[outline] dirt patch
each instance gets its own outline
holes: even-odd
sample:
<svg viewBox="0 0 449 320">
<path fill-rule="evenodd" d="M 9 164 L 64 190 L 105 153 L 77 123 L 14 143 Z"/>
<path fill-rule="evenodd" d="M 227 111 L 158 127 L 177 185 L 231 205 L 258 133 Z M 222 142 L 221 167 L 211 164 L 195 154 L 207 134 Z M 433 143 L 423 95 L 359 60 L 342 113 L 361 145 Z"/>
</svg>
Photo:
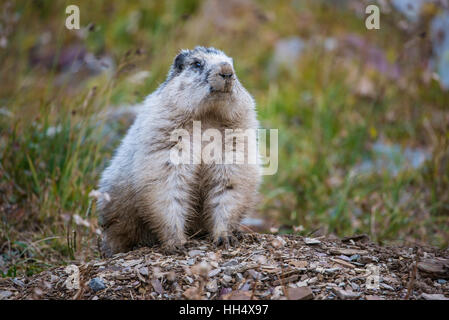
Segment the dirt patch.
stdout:
<svg viewBox="0 0 449 320">
<path fill-rule="evenodd" d="M 429 247 L 383 247 L 370 242 L 367 236 L 357 236 L 343 239 L 311 238 L 287 235 L 246 234 L 237 248 L 218 249 L 209 242 L 197 240 L 189 242 L 184 254 L 165 255 L 157 248 L 143 248 L 130 252 L 116 255 L 109 259 L 92 261 L 85 264 L 54 268 L 30 277 L 0 279 L 0 299 L 268 299 L 414 299 L 449 299 L 449 252 Z"/>
</svg>

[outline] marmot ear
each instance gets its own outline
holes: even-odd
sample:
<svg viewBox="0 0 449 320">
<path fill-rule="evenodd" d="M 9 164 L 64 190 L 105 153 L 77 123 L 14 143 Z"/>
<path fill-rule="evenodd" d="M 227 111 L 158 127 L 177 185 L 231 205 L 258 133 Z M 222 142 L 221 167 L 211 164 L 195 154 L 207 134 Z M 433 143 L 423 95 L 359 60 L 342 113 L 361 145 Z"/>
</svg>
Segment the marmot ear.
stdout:
<svg viewBox="0 0 449 320">
<path fill-rule="evenodd" d="M 186 58 L 188 54 L 189 53 L 183 50 L 178 54 L 174 60 L 173 66 L 176 71 L 176 72 L 180 72 L 183 70 L 184 66 L 185 58 Z"/>
</svg>

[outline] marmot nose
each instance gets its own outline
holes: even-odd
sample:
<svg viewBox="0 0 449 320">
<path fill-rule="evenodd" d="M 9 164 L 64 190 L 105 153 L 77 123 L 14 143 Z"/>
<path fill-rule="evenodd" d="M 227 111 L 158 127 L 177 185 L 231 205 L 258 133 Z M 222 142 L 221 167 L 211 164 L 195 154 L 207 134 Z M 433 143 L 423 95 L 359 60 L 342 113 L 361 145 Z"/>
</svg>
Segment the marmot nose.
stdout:
<svg viewBox="0 0 449 320">
<path fill-rule="evenodd" d="M 226 80 L 227 79 L 231 79 L 233 75 L 233 71 L 232 67 L 229 63 L 223 62 L 225 63 L 221 63 L 220 67 L 220 71 L 219 74 L 222 78 Z"/>
</svg>

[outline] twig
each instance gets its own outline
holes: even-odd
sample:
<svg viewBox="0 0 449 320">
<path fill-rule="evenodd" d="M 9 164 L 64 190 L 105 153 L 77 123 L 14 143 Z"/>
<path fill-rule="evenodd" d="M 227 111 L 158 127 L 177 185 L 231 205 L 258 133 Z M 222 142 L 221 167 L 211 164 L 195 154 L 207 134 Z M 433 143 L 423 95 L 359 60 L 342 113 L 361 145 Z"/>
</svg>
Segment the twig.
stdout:
<svg viewBox="0 0 449 320">
<path fill-rule="evenodd" d="M 405 300 L 409 300 L 413 288 L 417 273 L 417 266 L 419 262 L 419 255 L 420 251 L 419 248 L 417 248 L 416 253 L 416 258 L 415 262 L 411 271 L 411 276 L 410 280 L 408 284 L 407 293 L 405 297 Z"/>
</svg>

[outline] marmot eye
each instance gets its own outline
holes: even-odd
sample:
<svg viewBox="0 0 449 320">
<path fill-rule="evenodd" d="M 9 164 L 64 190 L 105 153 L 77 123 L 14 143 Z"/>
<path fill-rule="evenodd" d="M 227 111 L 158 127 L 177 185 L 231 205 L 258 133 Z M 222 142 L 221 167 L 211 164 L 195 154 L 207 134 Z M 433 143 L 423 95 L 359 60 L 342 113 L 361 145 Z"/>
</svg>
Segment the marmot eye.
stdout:
<svg viewBox="0 0 449 320">
<path fill-rule="evenodd" d="M 200 61 L 197 61 L 193 63 L 194 67 L 197 68 L 201 68 L 202 65 Z"/>
</svg>

